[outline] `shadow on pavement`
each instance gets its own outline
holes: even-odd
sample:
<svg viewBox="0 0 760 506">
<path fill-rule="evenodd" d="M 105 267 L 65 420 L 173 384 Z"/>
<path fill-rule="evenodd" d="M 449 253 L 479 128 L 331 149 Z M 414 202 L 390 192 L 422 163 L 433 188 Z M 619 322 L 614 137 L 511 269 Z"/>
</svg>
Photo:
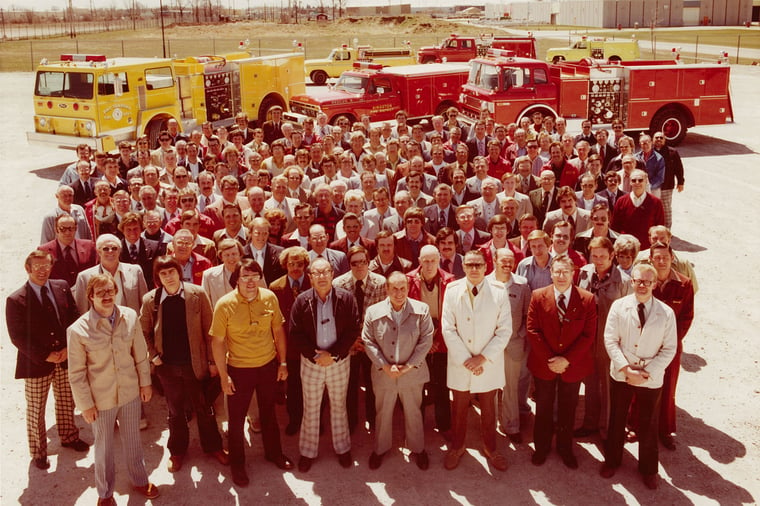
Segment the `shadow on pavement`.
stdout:
<svg viewBox="0 0 760 506">
<path fill-rule="evenodd" d="M 756 153 L 746 145 L 698 133 L 689 132 L 684 141 L 677 148 L 681 157 L 686 158 L 709 156 L 715 156 L 725 154 L 737 155 L 750 154 Z"/>
<path fill-rule="evenodd" d="M 60 180 L 64 170 L 71 163 L 64 163 L 48 167 L 32 170 L 29 172 L 42 179 L 46 179 L 56 181 Z"/>
</svg>

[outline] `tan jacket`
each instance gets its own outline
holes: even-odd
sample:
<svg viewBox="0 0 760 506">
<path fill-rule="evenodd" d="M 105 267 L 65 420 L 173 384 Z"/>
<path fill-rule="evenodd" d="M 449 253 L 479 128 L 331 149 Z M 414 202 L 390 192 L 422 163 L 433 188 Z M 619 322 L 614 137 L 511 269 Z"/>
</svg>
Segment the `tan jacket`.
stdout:
<svg viewBox="0 0 760 506">
<path fill-rule="evenodd" d="M 137 320 L 137 312 L 127 307 L 117 305 L 114 325 L 93 310 L 88 311 L 67 329 L 68 350 L 69 380 L 76 405 L 80 411 L 85 411 L 95 406 L 99 412 L 127 404 L 139 396 L 139 387 L 152 385 L 146 343 Z"/>
<path fill-rule="evenodd" d="M 197 379 L 205 379 L 209 373 L 209 361 L 214 361 L 211 349 L 211 339 L 208 333 L 212 319 L 212 311 L 208 297 L 202 287 L 189 283 L 183 283 L 187 329 L 193 370 Z M 143 298 L 143 302 L 140 314 L 140 321 L 150 357 L 160 356 L 163 352 L 162 313 L 159 306 L 156 312 L 156 288 L 147 293 Z"/>
</svg>

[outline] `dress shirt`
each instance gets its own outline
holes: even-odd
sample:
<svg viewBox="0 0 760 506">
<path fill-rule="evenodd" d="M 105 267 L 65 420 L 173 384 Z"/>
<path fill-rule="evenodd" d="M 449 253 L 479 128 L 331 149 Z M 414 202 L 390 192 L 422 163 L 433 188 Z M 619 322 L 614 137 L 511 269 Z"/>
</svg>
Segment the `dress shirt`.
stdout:
<svg viewBox="0 0 760 506">
<path fill-rule="evenodd" d="M 635 207 L 637 207 L 641 206 L 646 198 L 647 194 L 646 192 L 643 192 L 641 196 L 640 197 L 636 197 L 636 195 L 632 192 L 631 191 L 630 196 L 631 201 Z"/>
<path fill-rule="evenodd" d="M 337 341 L 337 335 L 335 317 L 333 309 L 333 299 L 331 290 L 324 301 L 318 296 L 316 296 L 317 302 L 317 326 L 316 330 L 317 344 L 319 349 L 326 350 L 333 346 Z"/>
</svg>

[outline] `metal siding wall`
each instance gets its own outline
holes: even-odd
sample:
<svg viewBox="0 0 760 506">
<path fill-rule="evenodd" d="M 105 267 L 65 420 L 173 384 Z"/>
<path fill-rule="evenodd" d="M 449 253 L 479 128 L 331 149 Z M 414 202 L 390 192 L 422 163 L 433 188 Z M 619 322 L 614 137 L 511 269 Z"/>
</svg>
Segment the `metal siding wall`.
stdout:
<svg viewBox="0 0 760 506">
<path fill-rule="evenodd" d="M 560 12 L 558 16 L 558 24 L 562 24 L 584 26 L 597 27 L 602 26 L 603 20 L 602 16 L 604 0 L 574 0 L 560 3 Z"/>
</svg>

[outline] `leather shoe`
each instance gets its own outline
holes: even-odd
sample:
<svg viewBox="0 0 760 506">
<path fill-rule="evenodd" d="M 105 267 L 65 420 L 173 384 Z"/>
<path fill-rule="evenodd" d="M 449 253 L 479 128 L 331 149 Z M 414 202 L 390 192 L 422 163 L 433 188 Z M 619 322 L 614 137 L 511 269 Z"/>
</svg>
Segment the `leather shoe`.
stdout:
<svg viewBox="0 0 760 506">
<path fill-rule="evenodd" d="M 608 479 L 614 476 L 616 472 L 616 468 L 606 463 L 604 463 L 600 469 L 599 473 L 601 477 Z"/>
<path fill-rule="evenodd" d="M 232 473 L 232 479 L 234 484 L 240 487 L 247 487 L 249 484 L 249 479 L 244 467 L 232 467 L 231 471 Z"/>
<path fill-rule="evenodd" d="M 573 436 L 577 438 L 582 438 L 590 436 L 595 434 L 598 433 L 598 429 L 583 427 L 581 427 L 573 431 Z"/>
<path fill-rule="evenodd" d="M 488 460 L 491 466 L 500 471 L 507 471 L 508 465 L 506 458 L 502 454 L 497 451 L 491 452 L 486 449 L 483 449 L 482 453 Z"/>
<path fill-rule="evenodd" d="M 385 454 L 378 454 L 373 451 L 369 458 L 369 467 L 371 470 L 375 470 L 379 468 L 382 464 L 383 459 Z"/>
<path fill-rule="evenodd" d="M 667 434 L 665 435 L 660 436 L 660 440 L 663 446 L 667 449 L 671 451 L 675 451 L 676 449 L 676 445 L 675 440 L 673 435 Z"/>
<path fill-rule="evenodd" d="M 302 455 L 299 459 L 298 466 L 298 470 L 301 472 L 308 472 L 310 469 L 314 460 L 315 459 L 307 457 L 303 456 Z"/>
<path fill-rule="evenodd" d="M 78 452 L 88 452 L 90 445 L 78 438 L 75 440 L 61 444 L 61 446 L 72 449 Z"/>
<path fill-rule="evenodd" d="M 542 466 L 545 462 L 547 458 L 547 454 L 545 453 L 538 452 L 534 452 L 531 458 L 531 461 L 533 465 L 538 466 Z"/>
<path fill-rule="evenodd" d="M 452 470 L 456 468 L 459 464 L 461 458 L 464 453 L 464 449 L 450 449 L 447 453 L 444 459 L 444 467 L 448 470 Z"/>
<path fill-rule="evenodd" d="M 293 424 L 289 423 L 286 427 L 285 430 L 285 434 L 289 436 L 292 436 L 298 433 L 301 427 L 297 424 Z"/>
<path fill-rule="evenodd" d="M 39 457 L 34 459 L 33 458 L 33 463 L 38 469 L 45 470 L 49 468 L 50 468 L 50 463 L 47 457 Z"/>
<path fill-rule="evenodd" d="M 295 467 L 293 463 L 289 458 L 282 454 L 280 454 L 277 458 L 271 459 L 267 458 L 267 460 L 275 464 L 279 469 L 284 470 L 291 470 Z"/>
<path fill-rule="evenodd" d="M 515 444 L 521 444 L 523 441 L 523 439 L 520 432 L 515 433 L 507 434 L 507 436 L 512 443 Z"/>
<path fill-rule="evenodd" d="M 348 469 L 348 468 L 352 467 L 353 463 L 353 459 L 350 450 L 342 454 L 338 455 L 339 464 L 344 468 Z"/>
<path fill-rule="evenodd" d="M 135 486 L 134 489 L 142 494 L 145 498 L 149 499 L 153 499 L 158 498 L 160 494 L 159 489 L 155 485 L 151 483 L 147 483 L 146 485 L 142 486 Z"/>
<path fill-rule="evenodd" d="M 167 466 L 168 471 L 172 473 L 178 472 L 182 468 L 183 462 L 183 455 L 172 455 L 169 459 Z"/>
<path fill-rule="evenodd" d="M 421 470 L 427 470 L 429 467 L 429 457 L 426 451 L 423 450 L 421 453 L 412 454 L 416 462 L 417 467 Z"/>
<path fill-rule="evenodd" d="M 111 497 L 105 498 L 99 498 L 97 504 L 99 506 L 117 506 L 117 504 L 113 498 L 112 495 Z"/>
<path fill-rule="evenodd" d="M 560 452 L 560 456 L 565 466 L 570 469 L 578 469 L 578 464 L 577 459 L 574 454 L 570 451 Z"/>
<path fill-rule="evenodd" d="M 209 453 L 208 455 L 216 459 L 220 464 L 225 466 L 229 464 L 229 455 L 227 450 L 222 449 Z"/>
<path fill-rule="evenodd" d="M 642 475 L 642 479 L 646 487 L 651 490 L 656 490 L 658 487 L 658 475 L 656 474 Z"/>
</svg>

